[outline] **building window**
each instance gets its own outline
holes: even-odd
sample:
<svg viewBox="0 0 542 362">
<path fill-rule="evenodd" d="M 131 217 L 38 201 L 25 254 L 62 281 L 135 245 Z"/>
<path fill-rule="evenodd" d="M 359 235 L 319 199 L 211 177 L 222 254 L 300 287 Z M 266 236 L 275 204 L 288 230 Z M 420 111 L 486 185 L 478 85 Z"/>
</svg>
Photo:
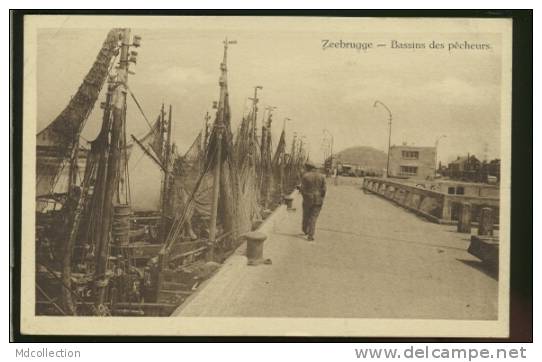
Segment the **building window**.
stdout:
<svg viewBox="0 0 542 362">
<path fill-rule="evenodd" d="M 402 158 L 405 159 L 419 159 L 419 151 L 402 151 Z"/>
<path fill-rule="evenodd" d="M 404 176 L 413 176 L 417 175 L 418 169 L 418 167 L 410 166 L 400 166 L 400 174 Z"/>
</svg>

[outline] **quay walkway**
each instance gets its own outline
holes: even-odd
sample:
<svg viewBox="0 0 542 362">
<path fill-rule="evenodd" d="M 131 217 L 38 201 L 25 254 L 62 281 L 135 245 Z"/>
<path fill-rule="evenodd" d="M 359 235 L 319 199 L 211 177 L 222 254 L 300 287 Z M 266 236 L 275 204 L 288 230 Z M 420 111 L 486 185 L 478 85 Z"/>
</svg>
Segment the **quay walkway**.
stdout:
<svg viewBox="0 0 542 362">
<path fill-rule="evenodd" d="M 272 265 L 248 266 L 243 245 L 222 265 L 218 272 L 202 285 L 173 315 L 187 317 L 301 317 L 324 318 L 391 318 L 473 320 L 493 320 L 497 318 L 497 303 L 498 283 L 495 276 L 485 270 L 479 260 L 467 252 L 470 235 L 458 233 L 455 226 L 432 223 L 383 198 L 363 191 L 359 179 L 343 179 L 338 187 L 328 181 L 328 193 L 318 221 L 315 242 L 308 242 L 301 232 L 301 198 L 297 194 L 294 201 L 295 212 L 288 212 L 283 205 L 263 224 L 262 230 L 268 237 L 264 247 L 264 257 L 272 259 Z"/>
</svg>

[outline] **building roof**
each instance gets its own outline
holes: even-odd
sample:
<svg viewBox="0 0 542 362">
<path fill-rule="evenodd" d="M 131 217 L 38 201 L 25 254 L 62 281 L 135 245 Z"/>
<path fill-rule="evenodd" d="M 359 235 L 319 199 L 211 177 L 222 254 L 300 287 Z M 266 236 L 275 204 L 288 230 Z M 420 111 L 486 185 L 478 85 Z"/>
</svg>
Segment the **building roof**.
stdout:
<svg viewBox="0 0 542 362">
<path fill-rule="evenodd" d="M 460 164 L 466 162 L 468 160 L 467 156 L 462 156 L 464 157 L 459 157 L 455 160 L 450 162 L 450 164 Z"/>
<path fill-rule="evenodd" d="M 455 160 L 448 163 L 451 164 L 459 164 L 467 162 L 469 162 L 469 158 L 471 162 L 474 161 L 480 162 L 479 161 L 474 155 L 469 155 L 471 156 L 460 156 Z"/>
<path fill-rule="evenodd" d="M 389 148 L 407 149 L 410 150 L 433 150 L 436 148 L 433 146 L 423 146 L 405 145 L 393 145 Z"/>
</svg>

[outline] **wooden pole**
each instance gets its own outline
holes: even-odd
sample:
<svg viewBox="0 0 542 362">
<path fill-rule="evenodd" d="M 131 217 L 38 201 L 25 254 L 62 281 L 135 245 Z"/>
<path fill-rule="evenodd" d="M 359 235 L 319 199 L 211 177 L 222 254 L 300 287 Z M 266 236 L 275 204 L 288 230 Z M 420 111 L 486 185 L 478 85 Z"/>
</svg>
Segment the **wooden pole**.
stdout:
<svg viewBox="0 0 542 362">
<path fill-rule="evenodd" d="M 118 85 L 113 93 L 112 102 L 112 122 L 109 149 L 109 160 L 107 166 L 107 171 L 105 180 L 103 209 L 101 210 L 102 220 L 98 237 L 99 242 L 96 257 L 95 281 L 96 285 L 96 298 L 95 302 L 98 309 L 104 302 L 107 283 L 106 274 L 109 249 L 109 240 L 112 223 L 113 213 L 113 201 L 114 195 L 118 188 L 118 179 L 121 151 L 120 146 L 123 121 L 125 116 L 128 72 L 128 55 L 130 36 L 130 29 L 123 29 L 122 34 L 122 41 L 117 79 Z"/>
<path fill-rule="evenodd" d="M 85 206 L 85 202 L 88 196 L 88 189 L 93 168 L 91 164 L 92 161 L 87 158 L 87 162 L 84 175 L 84 178 L 81 184 L 81 190 L 79 195 L 72 195 L 72 197 L 77 197 L 77 203 L 73 211 L 73 218 L 69 235 L 67 240 L 64 245 L 63 251 L 62 268 L 62 282 L 65 286 L 62 290 L 62 303 L 65 310 L 72 315 L 77 315 L 77 311 L 71 293 L 72 256 L 74 247 L 78 234 L 83 212 Z"/>
<path fill-rule="evenodd" d="M 160 150 L 162 154 L 161 156 L 164 156 L 165 134 L 166 130 L 165 123 L 165 113 L 164 104 L 163 102 L 161 106 L 160 117 L 161 120 L 160 125 L 160 130 L 161 150 Z"/>
<path fill-rule="evenodd" d="M 222 127 L 221 125 L 216 129 L 217 135 L 217 148 L 215 160 L 213 180 L 212 207 L 211 211 L 210 226 L 208 246 L 206 258 L 207 258 L 207 261 L 213 261 L 214 257 L 214 249 L 216 241 L 217 218 L 218 212 L 218 206 L 220 186 L 220 177 L 222 153 Z"/>
<path fill-rule="evenodd" d="M 213 261 L 214 257 L 214 250 L 216 241 L 218 208 L 220 189 L 220 179 L 222 163 L 222 143 L 224 123 L 224 119 L 226 115 L 227 85 L 227 56 L 228 40 L 225 38 L 224 45 L 224 51 L 223 60 L 220 66 L 221 74 L 219 79 L 220 91 L 219 100 L 218 104 L 214 129 L 216 133 L 216 152 L 213 176 L 212 202 L 209 232 L 209 238 L 207 247 L 206 260 L 209 261 Z"/>
<path fill-rule="evenodd" d="M 294 132 L 292 143 L 292 147 L 291 152 L 289 163 L 288 178 L 288 184 L 289 192 L 295 186 L 295 182 L 296 182 L 294 178 L 295 176 L 296 160 L 296 144 L 297 134 Z"/>
<path fill-rule="evenodd" d="M 254 87 L 253 110 L 253 115 L 251 131 L 251 152 L 253 151 L 255 144 L 256 134 L 257 114 L 258 109 L 257 106 L 258 101 L 257 94 L 258 86 Z"/>
<path fill-rule="evenodd" d="M 165 167 L 161 160 L 157 159 L 142 143 L 140 140 L 138 140 L 132 133 L 131 137 L 134 141 L 143 151 L 147 156 L 151 159 L 165 172 Z"/>
<path fill-rule="evenodd" d="M 280 160 L 280 199 L 282 203 L 282 201 L 284 197 L 284 178 L 285 158 L 285 150 L 283 150 L 281 151 Z"/>
<path fill-rule="evenodd" d="M 71 287 L 71 269 L 73 248 L 79 227 L 80 215 L 80 205 L 83 200 L 81 194 L 76 194 L 75 190 L 77 178 L 79 145 L 79 133 L 76 137 L 76 141 L 72 156 L 70 160 L 68 191 L 68 199 L 73 201 L 77 200 L 77 204 L 73 205 L 70 201 L 69 205 L 75 206 L 74 210 L 69 210 L 70 213 L 73 212 L 73 217 L 70 221 L 70 232 L 66 241 L 63 246 L 62 265 L 62 278 L 63 282 L 66 286 Z M 64 289 L 62 291 L 62 300 L 65 310 L 72 315 L 76 315 L 77 312 L 70 293 Z"/>
<path fill-rule="evenodd" d="M 168 230 L 167 229 L 167 208 L 169 197 L 170 171 L 171 144 L 171 134 L 172 112 L 172 107 L 170 104 L 169 108 L 169 112 L 166 130 L 167 136 L 165 147 L 164 166 L 164 179 L 163 183 L 162 206 L 162 226 L 161 230 L 162 240 L 166 239 Z M 164 111 L 162 106 L 162 115 Z"/>
<path fill-rule="evenodd" d="M 160 112 L 159 121 L 160 150 L 159 150 L 161 154 L 157 155 L 162 165 L 164 165 L 163 169 L 164 171 L 164 175 L 161 182 L 160 199 L 161 224 L 160 227 L 160 237 L 163 237 L 162 231 L 163 229 L 162 223 L 164 219 L 163 218 L 164 212 L 165 212 L 164 208 L 165 190 L 166 185 L 165 184 L 165 176 L 167 173 L 167 169 L 164 164 L 165 158 L 165 128 L 164 124 L 165 122 L 165 118 L 164 103 L 162 103 Z"/>
</svg>

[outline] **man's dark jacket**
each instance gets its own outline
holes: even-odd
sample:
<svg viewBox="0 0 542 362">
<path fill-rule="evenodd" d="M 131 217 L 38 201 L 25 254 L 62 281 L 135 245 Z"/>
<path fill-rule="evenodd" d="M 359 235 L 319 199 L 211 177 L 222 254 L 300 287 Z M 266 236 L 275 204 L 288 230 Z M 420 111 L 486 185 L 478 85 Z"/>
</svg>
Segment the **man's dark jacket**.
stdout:
<svg viewBox="0 0 542 362">
<path fill-rule="evenodd" d="M 322 205 L 324 198 L 326 194 L 326 184 L 324 175 L 320 173 L 313 171 L 307 171 L 302 177 L 301 183 L 300 190 L 303 196 L 303 202 L 304 206 L 313 206 Z"/>
</svg>

